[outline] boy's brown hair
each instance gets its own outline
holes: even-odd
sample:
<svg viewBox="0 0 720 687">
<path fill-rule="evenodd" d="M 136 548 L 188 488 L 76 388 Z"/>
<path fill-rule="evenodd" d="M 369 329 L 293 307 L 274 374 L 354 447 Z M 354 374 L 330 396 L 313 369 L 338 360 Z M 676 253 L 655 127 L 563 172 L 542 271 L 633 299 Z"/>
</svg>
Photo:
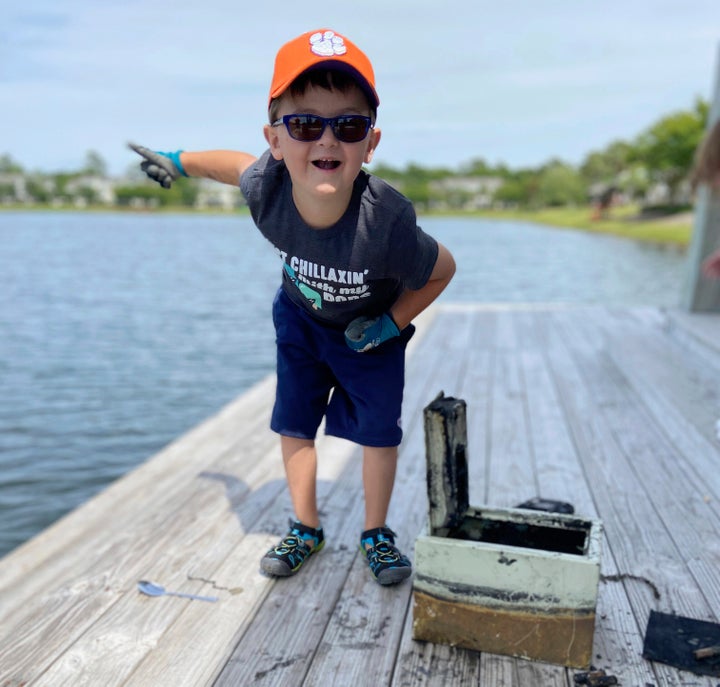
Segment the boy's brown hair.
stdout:
<svg viewBox="0 0 720 687">
<path fill-rule="evenodd" d="M 309 87 L 317 87 L 332 91 L 336 90 L 342 93 L 346 93 L 354 87 L 364 91 L 361 86 L 352 75 L 346 72 L 330 69 L 322 69 L 318 68 L 305 72 L 295 79 L 283 93 L 289 93 L 293 96 L 302 96 Z M 282 95 L 271 100 L 268 112 L 270 124 L 278 120 L 278 112 Z M 366 96 L 371 119 L 373 124 L 375 123 L 377 111 L 373 103 Z"/>
</svg>

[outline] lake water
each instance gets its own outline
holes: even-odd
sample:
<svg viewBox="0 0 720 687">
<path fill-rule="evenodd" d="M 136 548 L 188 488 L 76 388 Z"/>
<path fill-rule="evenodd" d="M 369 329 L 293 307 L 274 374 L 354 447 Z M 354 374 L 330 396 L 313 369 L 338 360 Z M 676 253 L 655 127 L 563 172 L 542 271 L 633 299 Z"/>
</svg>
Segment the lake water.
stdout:
<svg viewBox="0 0 720 687">
<path fill-rule="evenodd" d="M 247 217 L 185 215 L 0 212 L 0 555 L 6 553 L 219 409 L 273 369 L 274 353 L 270 305 L 280 277 L 280 261 Z M 527 302 L 567 302 L 677 306 L 686 262 L 684 252 L 615 238 L 525 224 L 463 219 L 421 218 L 420 225 L 454 252 L 459 271 L 440 301 Z"/>
</svg>

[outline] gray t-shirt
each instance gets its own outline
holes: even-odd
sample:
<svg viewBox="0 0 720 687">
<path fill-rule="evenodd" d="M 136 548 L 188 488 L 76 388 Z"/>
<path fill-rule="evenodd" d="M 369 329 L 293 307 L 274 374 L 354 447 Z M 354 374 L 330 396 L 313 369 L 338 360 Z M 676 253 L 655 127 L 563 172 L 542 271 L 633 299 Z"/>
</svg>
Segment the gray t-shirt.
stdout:
<svg viewBox="0 0 720 687">
<path fill-rule="evenodd" d="M 275 248 L 283 261 L 283 287 L 291 300 L 323 322 L 342 327 L 360 315 L 375 316 L 387 311 L 405 288 L 417 290 L 427 283 L 437 259 L 438 243 L 417 226 L 415 213 L 410 201 L 380 179 L 363 171 L 357 177 L 350 203 L 344 215 L 334 226 L 320 230 L 309 227 L 299 215 L 292 198 L 291 181 L 284 162 L 275 160 L 267 150 L 241 177 L 240 185 L 256 225 Z"/>
</svg>

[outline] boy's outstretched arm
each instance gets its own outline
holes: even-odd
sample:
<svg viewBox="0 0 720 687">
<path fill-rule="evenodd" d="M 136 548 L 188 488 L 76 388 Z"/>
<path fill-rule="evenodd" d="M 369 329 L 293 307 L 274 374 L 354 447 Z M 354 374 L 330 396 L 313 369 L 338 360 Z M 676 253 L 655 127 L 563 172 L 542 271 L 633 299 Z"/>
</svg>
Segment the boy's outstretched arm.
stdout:
<svg viewBox="0 0 720 687">
<path fill-rule="evenodd" d="M 440 294 L 451 280 L 455 272 L 456 266 L 453 256 L 442 244 L 438 243 L 438 256 L 429 280 L 421 289 L 415 290 L 406 289 L 400 296 L 391 308 L 390 313 L 397 326 L 401 330 L 408 326 L 412 320 L 430 305 Z"/>
<path fill-rule="evenodd" d="M 231 185 L 238 186 L 241 174 L 257 159 L 252 155 L 238 151 L 218 150 L 195 152 L 189 152 L 179 151 L 168 153 L 151 150 L 146 147 L 131 143 L 128 146 L 143 158 L 141 166 L 148 176 L 166 188 L 170 188 L 172 182 L 182 176 L 187 176 L 207 178 Z"/>
<path fill-rule="evenodd" d="M 222 183 L 237 186 L 241 175 L 258 159 L 250 154 L 238 151 L 222 150 L 214 150 L 198 152 L 181 152 L 181 160 L 188 176 L 209 178 Z"/>
</svg>

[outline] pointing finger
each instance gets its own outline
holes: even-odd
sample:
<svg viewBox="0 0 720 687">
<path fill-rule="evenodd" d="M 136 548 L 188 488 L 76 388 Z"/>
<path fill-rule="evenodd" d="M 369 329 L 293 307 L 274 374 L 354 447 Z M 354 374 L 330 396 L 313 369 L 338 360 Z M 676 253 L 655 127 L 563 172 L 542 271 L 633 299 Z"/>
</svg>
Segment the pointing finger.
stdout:
<svg viewBox="0 0 720 687">
<path fill-rule="evenodd" d="M 145 159 L 158 165 L 163 167 L 163 156 L 161 156 L 155 152 L 143 146 L 136 144 L 132 143 L 128 143 L 128 147 L 138 154 L 145 158 Z"/>
</svg>

